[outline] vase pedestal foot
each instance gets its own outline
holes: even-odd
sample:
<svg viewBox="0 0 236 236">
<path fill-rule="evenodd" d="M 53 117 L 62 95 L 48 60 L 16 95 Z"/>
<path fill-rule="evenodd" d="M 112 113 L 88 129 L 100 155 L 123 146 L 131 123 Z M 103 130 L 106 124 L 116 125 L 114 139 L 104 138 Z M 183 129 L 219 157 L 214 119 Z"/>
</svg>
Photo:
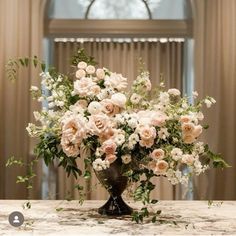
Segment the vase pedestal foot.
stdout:
<svg viewBox="0 0 236 236">
<path fill-rule="evenodd" d="M 115 197 L 110 196 L 110 197 L 106 203 L 101 207 L 98 209 L 98 213 L 102 215 L 109 215 L 116 216 L 125 215 L 129 215 L 132 213 L 133 209 L 127 205 L 124 201 L 121 196 Z"/>
</svg>

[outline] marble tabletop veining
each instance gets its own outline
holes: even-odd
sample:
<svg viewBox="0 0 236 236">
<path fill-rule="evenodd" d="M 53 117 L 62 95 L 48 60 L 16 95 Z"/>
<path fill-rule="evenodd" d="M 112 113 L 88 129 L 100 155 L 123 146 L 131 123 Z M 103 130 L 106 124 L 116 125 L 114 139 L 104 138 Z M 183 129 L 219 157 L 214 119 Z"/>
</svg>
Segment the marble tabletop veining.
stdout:
<svg viewBox="0 0 236 236">
<path fill-rule="evenodd" d="M 146 222 L 142 224 L 137 224 L 131 221 L 131 217 L 105 217 L 98 214 L 96 209 L 102 205 L 105 201 L 87 201 L 81 206 L 78 201 L 42 200 L 31 200 L 31 209 L 23 209 L 22 205 L 26 202 L 22 200 L 0 200 L 0 235 L 63 235 L 67 236 L 72 235 L 126 235 L 236 235 L 236 201 L 225 201 L 223 202 L 215 201 L 209 206 L 208 201 L 161 201 L 155 204 L 155 210 L 162 210 L 161 214 L 156 223 Z M 8 215 L 14 211 L 21 211 L 26 219 L 23 225 L 17 228 L 10 225 L 8 221 Z M 126 201 L 132 207 L 137 209 L 142 206 L 132 202 Z"/>
</svg>

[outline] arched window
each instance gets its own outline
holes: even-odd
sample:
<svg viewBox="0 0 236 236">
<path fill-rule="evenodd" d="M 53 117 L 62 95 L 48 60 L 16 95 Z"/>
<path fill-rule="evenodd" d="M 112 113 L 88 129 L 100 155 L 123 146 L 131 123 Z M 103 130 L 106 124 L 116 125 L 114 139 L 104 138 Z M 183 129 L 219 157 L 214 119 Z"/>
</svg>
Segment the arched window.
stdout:
<svg viewBox="0 0 236 236">
<path fill-rule="evenodd" d="M 66 2 L 66 5 L 64 0 L 51 0 L 50 6 L 49 17 L 56 19 L 177 19 L 185 19 L 189 17 L 191 10 L 187 0 L 128 0 L 130 1 L 124 0 L 71 0 Z"/>
</svg>

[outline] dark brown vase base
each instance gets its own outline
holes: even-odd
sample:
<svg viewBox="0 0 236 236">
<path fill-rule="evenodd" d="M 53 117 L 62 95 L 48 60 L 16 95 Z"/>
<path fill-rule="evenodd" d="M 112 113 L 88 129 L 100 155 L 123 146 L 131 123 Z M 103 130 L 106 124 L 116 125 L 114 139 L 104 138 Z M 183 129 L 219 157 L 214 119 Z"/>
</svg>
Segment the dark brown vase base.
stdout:
<svg viewBox="0 0 236 236">
<path fill-rule="evenodd" d="M 127 205 L 124 201 L 121 196 L 117 197 L 114 197 L 110 196 L 110 197 L 106 203 L 101 207 L 98 210 L 99 214 L 104 215 L 118 216 L 125 215 L 129 215 L 132 213 L 133 209 Z"/>
</svg>

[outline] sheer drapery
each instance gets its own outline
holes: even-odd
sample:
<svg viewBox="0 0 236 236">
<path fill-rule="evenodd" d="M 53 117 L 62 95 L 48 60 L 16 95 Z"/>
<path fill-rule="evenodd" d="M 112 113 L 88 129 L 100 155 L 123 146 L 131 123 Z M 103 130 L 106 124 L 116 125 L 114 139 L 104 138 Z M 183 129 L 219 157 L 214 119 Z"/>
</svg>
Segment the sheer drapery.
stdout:
<svg viewBox="0 0 236 236">
<path fill-rule="evenodd" d="M 212 109 L 206 111 L 206 123 L 210 124 L 210 128 L 206 133 L 205 138 L 212 148 L 223 155 L 223 156 L 232 167 L 225 170 L 212 170 L 205 175 L 196 180 L 196 186 L 195 197 L 199 199 L 207 199 L 236 200 L 236 186 L 235 182 L 236 176 L 236 161 L 235 157 L 236 149 L 236 95 L 235 91 L 236 85 L 236 0 L 199 0 L 193 1 L 194 7 L 194 37 L 196 41 L 195 52 L 195 86 L 201 96 L 209 95 L 214 97 L 217 102 Z"/>
<path fill-rule="evenodd" d="M 34 110 L 35 104 L 30 101 L 29 89 L 31 84 L 35 85 L 40 84 L 36 70 L 22 70 L 19 74 L 20 80 L 13 83 L 7 80 L 5 70 L 5 65 L 10 58 L 14 58 L 37 55 L 40 57 L 41 53 L 43 26 L 43 13 L 46 0 L 20 0 L 0 0 L 0 7 L 0 81 L 0 156 L 0 198 L 14 199 L 27 198 L 28 190 L 20 184 L 16 184 L 16 175 L 26 175 L 26 168 L 13 167 L 9 168 L 5 168 L 6 159 L 13 155 L 17 158 L 21 158 L 25 163 L 29 160 L 30 142 L 27 134 L 25 128 L 32 117 L 32 111 Z M 34 186 L 34 191 L 29 193 L 31 198 L 39 198 L 41 190 L 40 181 L 40 174 Z"/>
<path fill-rule="evenodd" d="M 82 43 L 76 42 L 54 42 L 54 48 L 55 56 L 54 56 L 56 68 L 65 73 L 70 70 L 70 57 L 80 48 L 84 48 L 87 54 L 95 57 L 95 60 L 99 63 L 98 66 L 109 68 L 110 70 L 118 73 L 122 73 L 124 77 L 128 78 L 129 86 L 138 74 L 139 64 L 139 58 L 141 57 L 146 65 L 146 69 L 150 70 L 150 78 L 154 86 L 160 82 L 160 75 L 162 74 L 168 88 L 173 87 L 182 88 L 183 60 L 183 42 L 178 42 L 170 41 L 163 43 L 159 41 L 155 42 L 104 42 L 86 42 Z M 76 180 L 72 178 L 66 178 L 66 175 L 63 170 L 59 168 L 58 175 L 58 193 L 59 198 L 64 198 L 68 196 L 74 198 L 78 197 L 78 192 L 72 188 L 76 185 Z M 88 191 L 87 198 L 92 199 L 105 199 L 107 195 L 106 191 L 99 185 L 94 174 L 89 182 L 82 181 Z M 167 180 L 163 178 L 164 179 L 156 179 L 157 189 L 154 195 L 159 199 L 174 199 L 176 193 L 173 187 L 169 184 Z M 81 166 L 83 161 L 78 160 Z M 88 190 L 93 187 L 93 192 Z"/>
</svg>

